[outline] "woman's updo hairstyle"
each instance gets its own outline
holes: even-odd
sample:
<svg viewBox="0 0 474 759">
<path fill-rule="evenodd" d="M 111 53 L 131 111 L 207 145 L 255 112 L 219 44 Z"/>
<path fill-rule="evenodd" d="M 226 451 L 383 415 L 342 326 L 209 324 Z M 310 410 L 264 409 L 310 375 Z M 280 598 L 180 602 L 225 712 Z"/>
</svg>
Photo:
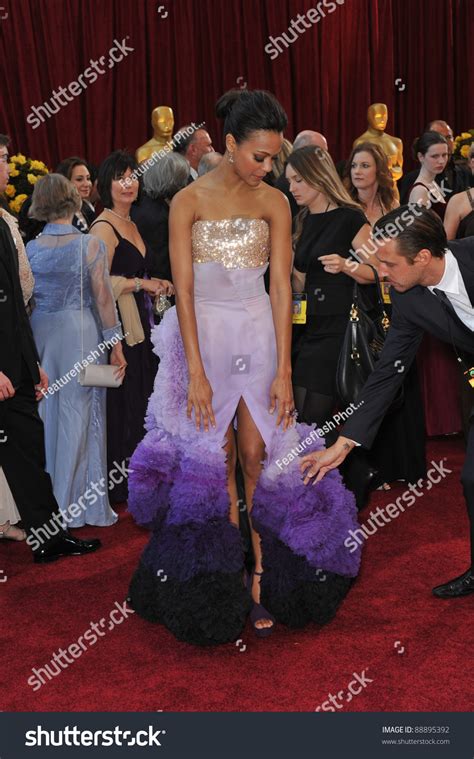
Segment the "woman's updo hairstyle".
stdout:
<svg viewBox="0 0 474 759">
<path fill-rule="evenodd" d="M 418 160 L 418 153 L 420 153 L 424 156 L 432 145 L 443 144 L 448 144 L 444 136 L 437 132 L 431 130 L 422 134 L 420 137 L 416 138 L 413 144 L 413 153 L 415 160 Z"/>
<path fill-rule="evenodd" d="M 227 134 L 232 134 L 237 144 L 245 141 L 254 131 L 262 130 L 280 133 L 286 128 L 288 121 L 286 113 L 277 99 L 272 93 L 262 90 L 232 89 L 221 96 L 216 104 L 216 116 L 224 121 L 224 141 Z"/>
</svg>

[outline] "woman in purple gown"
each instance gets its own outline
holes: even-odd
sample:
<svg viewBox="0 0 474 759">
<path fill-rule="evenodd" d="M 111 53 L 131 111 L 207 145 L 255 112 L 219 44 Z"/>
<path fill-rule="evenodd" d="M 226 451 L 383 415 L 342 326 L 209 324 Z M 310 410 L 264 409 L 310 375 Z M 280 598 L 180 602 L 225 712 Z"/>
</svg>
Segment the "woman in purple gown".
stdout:
<svg viewBox="0 0 474 759">
<path fill-rule="evenodd" d="M 138 523 L 152 526 L 154 532 L 131 582 L 129 602 L 142 617 L 165 624 L 178 639 L 201 645 L 230 642 L 240 635 L 249 612 L 257 636 L 271 634 L 276 621 L 299 627 L 312 620 L 322 625 L 332 618 L 358 572 L 360 551 L 351 553 L 344 544 L 357 521 L 353 495 L 345 489 L 337 472 L 314 487 L 305 488 L 298 468 L 298 455 L 324 446 L 313 428 L 295 423 L 290 364 L 291 320 L 291 217 L 285 196 L 262 181 L 281 147 L 287 117 L 273 94 L 238 90 L 227 93 L 217 103 L 217 115 L 225 120 L 226 157 L 217 168 L 177 194 L 170 205 L 170 251 L 177 306 L 169 310 L 152 336 L 161 363 L 145 421 L 148 432 L 131 459 L 129 507 Z M 237 456 L 244 475 L 246 501 L 250 519 L 255 569 L 245 578 L 235 472 Z M 263 278 L 270 260 L 270 296 L 266 294 Z"/>
</svg>

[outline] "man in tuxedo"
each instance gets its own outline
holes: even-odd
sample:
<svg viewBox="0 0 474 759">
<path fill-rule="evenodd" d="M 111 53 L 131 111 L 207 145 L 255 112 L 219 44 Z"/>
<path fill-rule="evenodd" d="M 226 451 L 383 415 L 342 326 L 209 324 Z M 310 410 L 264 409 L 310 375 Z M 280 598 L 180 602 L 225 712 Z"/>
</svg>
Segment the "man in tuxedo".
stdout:
<svg viewBox="0 0 474 759">
<path fill-rule="evenodd" d="M 28 536 L 27 542 L 32 544 L 35 563 L 42 563 L 52 561 L 62 556 L 85 554 L 98 549 L 101 545 L 99 540 L 84 541 L 75 538 L 60 526 L 62 522 L 58 505 L 53 494 L 51 480 L 45 469 L 44 429 L 36 407 L 48 385 L 48 378 L 41 368 L 28 317 L 24 306 L 19 276 L 17 254 L 8 226 L 4 220 L 0 219 L 0 461 Z M 0 186 L 7 169 L 0 164 Z M 0 154 L 0 163 L 4 163 Z"/>
<path fill-rule="evenodd" d="M 472 402 L 474 403 L 474 236 L 448 243 L 441 220 L 433 211 L 416 206 L 402 206 L 385 215 L 375 224 L 372 234 L 378 240 L 376 255 L 379 262 L 378 272 L 390 282 L 393 308 L 391 326 L 377 366 L 367 381 L 357 400 L 359 407 L 345 424 L 336 443 L 327 449 L 304 456 L 301 466 L 307 484 L 315 476 L 317 482 L 328 471 L 340 465 L 357 444 L 370 448 L 385 414 L 415 357 L 425 330 L 451 345 L 457 354 L 466 383 L 471 385 Z M 474 405 L 471 412 L 466 455 L 461 477 L 470 522 L 471 566 L 463 575 L 433 589 L 434 595 L 443 599 L 474 593 Z"/>
</svg>

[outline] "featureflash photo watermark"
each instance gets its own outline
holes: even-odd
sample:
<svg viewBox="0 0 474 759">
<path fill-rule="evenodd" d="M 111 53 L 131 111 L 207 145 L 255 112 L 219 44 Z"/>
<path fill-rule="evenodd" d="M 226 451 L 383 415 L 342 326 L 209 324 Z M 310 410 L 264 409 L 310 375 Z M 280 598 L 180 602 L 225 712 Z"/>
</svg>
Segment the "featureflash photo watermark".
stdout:
<svg viewBox="0 0 474 759">
<path fill-rule="evenodd" d="M 92 349 L 88 356 L 81 361 L 77 361 L 71 369 L 62 377 L 57 379 L 53 382 L 50 382 L 47 390 L 41 389 L 41 393 L 46 398 L 57 392 L 75 377 L 79 377 L 82 371 L 90 364 L 94 363 L 103 354 L 110 350 L 123 339 L 121 335 L 117 334 L 111 338 L 100 343 L 96 349 Z M 128 335 L 128 331 L 124 336 L 125 337 Z"/>
<path fill-rule="evenodd" d="M 311 445 L 314 441 L 321 438 L 332 430 L 335 430 L 342 422 L 347 420 L 364 402 L 364 401 L 357 405 L 351 403 L 345 410 L 341 410 L 334 415 L 331 420 L 327 421 L 319 428 L 313 428 L 306 438 L 289 451 L 282 459 L 276 459 L 275 463 L 281 471 L 285 465 L 287 466 L 302 453 L 306 450 L 306 447 Z"/>
<path fill-rule="evenodd" d="M 179 131 L 177 135 L 173 138 L 171 142 L 158 151 L 153 151 L 152 155 L 146 160 L 141 163 L 138 169 L 134 170 L 130 176 L 119 180 L 123 189 L 128 189 L 134 181 L 138 181 L 151 167 L 167 154 L 173 151 L 175 145 L 181 141 L 186 137 L 190 136 L 198 130 L 203 128 L 206 122 L 196 125 L 193 121 L 190 126 Z"/>
</svg>

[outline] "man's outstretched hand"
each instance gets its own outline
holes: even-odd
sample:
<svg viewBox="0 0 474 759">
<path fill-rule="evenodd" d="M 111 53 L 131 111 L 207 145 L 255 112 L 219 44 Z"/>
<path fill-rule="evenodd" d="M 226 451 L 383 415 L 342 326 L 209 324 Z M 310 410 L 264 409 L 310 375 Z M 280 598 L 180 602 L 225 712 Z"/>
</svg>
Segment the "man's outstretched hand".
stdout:
<svg viewBox="0 0 474 759">
<path fill-rule="evenodd" d="M 313 485 L 321 480 L 327 472 L 340 466 L 350 452 L 355 446 L 354 442 L 342 436 L 340 436 L 336 442 L 329 448 L 309 454 L 302 458 L 300 468 L 304 476 L 304 485 L 308 484 L 312 478 L 314 478 Z"/>
</svg>

